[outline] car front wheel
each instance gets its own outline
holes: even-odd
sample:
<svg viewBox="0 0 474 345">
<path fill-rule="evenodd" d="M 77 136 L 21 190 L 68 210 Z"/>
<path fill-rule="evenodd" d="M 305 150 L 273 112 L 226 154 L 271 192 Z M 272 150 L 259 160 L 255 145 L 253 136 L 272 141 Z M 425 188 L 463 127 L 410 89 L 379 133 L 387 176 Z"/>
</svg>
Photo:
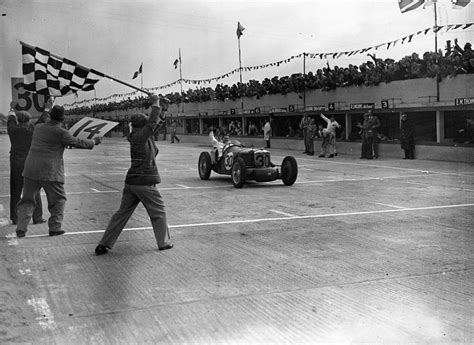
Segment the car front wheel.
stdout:
<svg viewBox="0 0 474 345">
<path fill-rule="evenodd" d="M 298 171 L 297 163 L 295 158 L 291 156 L 288 156 L 283 159 L 283 161 L 281 165 L 281 174 L 282 180 L 285 185 L 290 186 L 294 184 L 296 180 Z"/>
<path fill-rule="evenodd" d="M 240 188 L 244 185 L 246 178 L 246 166 L 244 161 L 240 156 L 234 163 L 232 167 L 231 174 L 233 183 L 235 188 Z"/>
<path fill-rule="evenodd" d="M 199 175 L 202 180 L 208 180 L 210 176 L 211 172 L 211 157 L 209 153 L 210 152 L 202 152 L 199 157 L 198 164 L 198 169 Z"/>
</svg>

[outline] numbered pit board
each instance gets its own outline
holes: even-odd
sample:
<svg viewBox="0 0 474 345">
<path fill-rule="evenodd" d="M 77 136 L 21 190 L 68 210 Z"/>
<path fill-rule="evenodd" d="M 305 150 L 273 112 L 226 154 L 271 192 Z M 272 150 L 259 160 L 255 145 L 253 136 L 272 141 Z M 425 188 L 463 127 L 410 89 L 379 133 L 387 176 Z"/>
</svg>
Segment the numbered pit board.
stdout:
<svg viewBox="0 0 474 345">
<path fill-rule="evenodd" d="M 119 124 L 118 122 L 110 121 L 96 118 L 84 117 L 70 128 L 69 131 L 73 136 L 82 139 L 92 139 L 95 137 L 102 137 L 112 129 Z"/>
</svg>

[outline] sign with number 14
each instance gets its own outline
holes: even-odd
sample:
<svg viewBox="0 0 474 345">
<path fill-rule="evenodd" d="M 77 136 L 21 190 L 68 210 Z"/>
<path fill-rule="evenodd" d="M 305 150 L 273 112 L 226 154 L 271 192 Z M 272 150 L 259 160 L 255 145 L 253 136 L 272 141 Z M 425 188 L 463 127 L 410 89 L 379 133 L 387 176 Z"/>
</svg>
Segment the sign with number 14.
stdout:
<svg viewBox="0 0 474 345">
<path fill-rule="evenodd" d="M 96 118 L 84 117 L 70 128 L 69 131 L 73 136 L 82 139 L 92 139 L 95 137 L 102 137 L 113 128 L 118 125 L 118 122 L 110 121 Z"/>
</svg>

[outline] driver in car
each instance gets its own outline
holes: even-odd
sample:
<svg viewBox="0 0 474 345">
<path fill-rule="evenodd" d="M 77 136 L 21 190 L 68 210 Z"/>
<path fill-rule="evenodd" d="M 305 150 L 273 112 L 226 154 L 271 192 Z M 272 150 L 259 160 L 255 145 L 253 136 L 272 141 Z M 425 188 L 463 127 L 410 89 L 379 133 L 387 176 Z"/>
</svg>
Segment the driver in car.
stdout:
<svg viewBox="0 0 474 345">
<path fill-rule="evenodd" d="M 209 134 L 209 138 L 211 143 L 213 147 L 213 151 L 217 150 L 217 161 L 222 155 L 224 146 L 230 143 L 230 139 L 228 135 L 224 136 L 223 141 L 220 141 L 216 139 L 212 130 L 211 130 Z M 212 156 L 211 154 L 211 158 L 215 157 L 214 153 Z"/>
</svg>

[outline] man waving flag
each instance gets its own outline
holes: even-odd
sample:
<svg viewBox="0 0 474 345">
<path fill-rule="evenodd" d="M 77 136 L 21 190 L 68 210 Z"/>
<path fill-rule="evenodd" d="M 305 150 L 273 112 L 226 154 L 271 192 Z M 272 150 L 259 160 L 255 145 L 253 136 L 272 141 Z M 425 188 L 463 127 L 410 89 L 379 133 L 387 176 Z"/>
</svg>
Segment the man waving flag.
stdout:
<svg viewBox="0 0 474 345">
<path fill-rule="evenodd" d="M 22 48 L 23 75 L 24 89 L 33 93 L 55 97 L 62 96 L 81 91 L 90 91 L 94 89 L 94 86 L 105 74 L 82 66 L 73 61 L 63 58 L 55 56 L 49 52 L 41 48 L 31 46 L 21 42 Z"/>
</svg>

